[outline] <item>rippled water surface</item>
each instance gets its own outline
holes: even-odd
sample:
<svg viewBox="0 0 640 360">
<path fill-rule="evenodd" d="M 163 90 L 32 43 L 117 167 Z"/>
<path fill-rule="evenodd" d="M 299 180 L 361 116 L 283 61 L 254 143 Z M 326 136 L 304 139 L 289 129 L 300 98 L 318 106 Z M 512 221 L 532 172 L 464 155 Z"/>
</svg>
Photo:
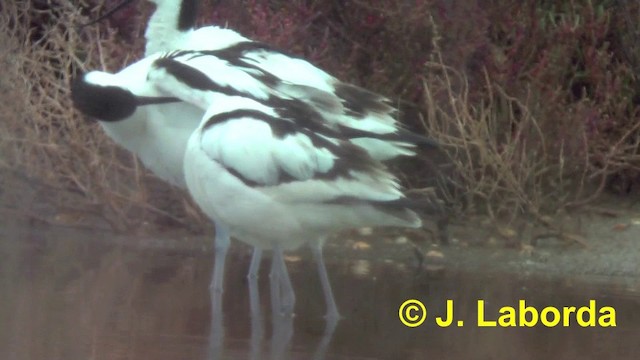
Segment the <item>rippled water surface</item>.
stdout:
<svg viewBox="0 0 640 360">
<path fill-rule="evenodd" d="M 324 303 L 315 268 L 307 251 L 303 249 L 287 258 L 297 296 L 296 315 L 292 318 L 271 315 L 268 271 L 269 259 L 266 255 L 258 283 L 260 313 L 252 317 L 249 311 L 249 286 L 245 277 L 251 254 L 246 247 L 235 245 L 229 255 L 223 305 L 224 318 L 212 318 L 208 286 L 213 257 L 210 246 L 185 246 L 177 239 L 169 245 L 143 243 L 111 234 L 48 227 L 36 228 L 24 225 L 3 226 L 0 250 L 0 358 L 5 359 L 300 359 L 322 358 L 331 359 L 575 359 L 600 358 L 633 359 L 640 348 L 640 299 L 637 278 L 609 278 L 539 277 L 491 270 L 491 259 L 468 269 L 426 271 L 417 265 L 410 246 L 374 246 L 365 251 L 349 252 L 338 245 L 328 247 L 326 253 L 328 269 L 343 318 L 331 332 L 323 318 Z M 610 306 L 616 309 L 617 328 L 580 328 L 573 319 L 570 327 L 548 328 L 540 324 L 533 328 L 480 328 L 476 326 L 478 298 L 485 300 L 487 317 L 495 319 L 501 306 L 516 306 L 519 298 L 540 309 L 546 306 L 585 306 L 591 298 L 600 306 Z M 406 299 L 419 299 L 427 306 L 428 316 L 425 325 L 408 329 L 398 320 L 398 308 Z M 434 316 L 444 315 L 448 298 L 454 301 L 456 319 L 465 321 L 464 327 L 439 328 L 433 324 Z"/>
</svg>

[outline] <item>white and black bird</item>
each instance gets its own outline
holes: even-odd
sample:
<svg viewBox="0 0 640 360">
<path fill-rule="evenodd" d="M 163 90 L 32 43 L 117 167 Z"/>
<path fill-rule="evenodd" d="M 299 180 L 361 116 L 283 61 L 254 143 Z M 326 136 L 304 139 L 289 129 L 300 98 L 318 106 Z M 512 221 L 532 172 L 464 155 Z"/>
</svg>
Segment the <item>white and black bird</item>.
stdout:
<svg viewBox="0 0 640 360">
<path fill-rule="evenodd" d="M 131 66 L 115 76 L 104 73 L 88 73 L 75 86 L 76 102 L 81 110 L 96 99 L 107 100 L 105 96 L 92 96 L 105 91 L 101 87 L 118 87 L 130 91 L 141 104 L 146 98 L 156 96 L 165 101 L 174 96 L 170 90 L 172 81 L 184 84 L 178 91 L 187 92 L 193 89 L 219 92 L 227 96 L 246 97 L 247 101 L 266 102 L 284 109 L 301 107 L 319 116 L 325 127 L 350 138 L 350 142 L 359 146 L 376 159 L 385 160 L 401 155 L 413 155 L 413 147 L 417 144 L 432 146 L 432 141 L 403 130 L 395 119 L 398 115 L 390 100 L 382 96 L 340 81 L 301 58 L 286 54 L 261 43 L 253 42 L 230 30 L 216 27 L 193 29 L 195 18 L 195 0 L 155 0 L 157 7 L 147 29 L 147 53 L 164 47 L 181 46 L 187 50 L 174 53 L 172 58 L 153 56 Z M 179 94 L 183 99 L 188 98 L 197 107 L 184 103 L 175 103 L 136 109 L 120 121 L 102 122 L 103 127 L 116 141 L 139 156 L 145 165 L 162 178 L 178 185 L 184 185 L 180 163 L 175 155 L 183 153 L 186 140 L 202 117 L 203 112 L 215 105 L 189 95 Z M 219 255 L 227 252 L 224 244 L 229 243 L 226 227 L 218 219 L 216 237 L 217 249 L 216 264 L 221 263 Z M 221 271 L 214 270 L 213 287 L 222 289 Z M 84 109 L 86 113 L 102 120 L 111 120 L 108 116 L 90 113 Z M 322 269 L 324 268 L 321 251 L 314 251 Z M 227 72 L 216 71 L 221 63 Z M 146 76 L 155 77 L 151 82 Z M 151 69 L 151 63 L 155 63 L 155 69 Z"/>
<path fill-rule="evenodd" d="M 194 48 L 191 44 L 198 43 L 193 36 L 197 13 L 197 1 L 147 0 L 157 5 L 149 21 L 145 34 L 146 41 L 145 54 L 148 58 L 130 66 L 114 76 L 103 72 L 94 72 L 83 75 L 82 80 L 74 84 L 74 100 L 78 108 L 87 115 L 99 120 L 106 133 L 119 144 L 139 157 L 144 165 L 160 178 L 178 187 L 186 189 L 183 172 L 183 155 L 187 139 L 196 128 L 204 114 L 204 110 L 182 102 L 165 99 L 150 100 L 141 94 L 146 94 L 150 97 L 156 95 L 152 88 L 144 88 L 147 84 L 145 77 L 153 54 L 184 48 Z M 213 26 L 198 30 L 195 38 L 203 37 L 209 39 L 207 49 L 219 49 L 250 40 L 231 30 Z M 110 91 L 114 86 L 130 90 L 137 95 L 136 104 L 145 104 L 150 105 L 139 109 Z M 230 240 L 223 224 L 216 223 L 216 247 L 225 250 L 217 253 L 226 253 L 226 245 Z M 257 276 L 262 251 L 258 249 L 254 252 L 249 272 L 250 277 Z M 222 289 L 223 274 L 212 278 L 211 289 Z M 109 16 L 132 1 L 126 0 L 90 24 Z M 220 262 L 224 265 L 224 258 Z"/>
<path fill-rule="evenodd" d="M 183 171 L 184 151 L 188 138 L 198 125 L 203 113 L 201 109 L 191 104 L 185 103 L 174 97 L 166 97 L 146 80 L 148 70 L 157 57 L 148 57 L 125 68 L 116 74 L 94 71 L 84 74 L 73 82 L 71 87 L 74 106 L 87 116 L 98 120 L 105 132 L 117 143 L 137 156 L 147 168 L 163 180 L 180 187 L 186 188 Z M 129 95 L 136 94 L 135 98 Z"/>
<path fill-rule="evenodd" d="M 341 230 L 366 226 L 421 227 L 421 220 L 411 207 L 438 211 L 438 206 L 426 198 L 424 202 L 407 199 L 394 175 L 362 145 L 379 142 L 410 143 L 420 137 L 409 132 L 377 133 L 327 121 L 325 115 L 303 100 L 270 95 L 265 100 L 257 86 L 251 94 L 239 94 L 214 75 L 230 65 L 222 61 L 214 68 L 212 58 L 203 68 L 194 52 L 176 52 L 156 61 L 149 77 L 170 95 L 195 104 L 210 105 L 199 127 L 190 137 L 185 154 L 185 176 L 190 193 L 207 215 L 226 224 L 233 236 L 256 247 L 280 251 L 296 248 L 305 243 L 310 245 L 317 259 L 327 306 L 327 318 L 337 318 L 338 314 L 327 273 L 321 258 L 322 246 L 327 235 Z"/>
<path fill-rule="evenodd" d="M 145 0 L 155 5 L 155 9 L 151 15 L 145 31 L 145 57 L 156 53 L 179 49 L 204 50 L 219 50 L 243 42 L 252 41 L 234 30 L 217 26 L 207 26 L 195 29 L 198 15 L 198 8 L 199 0 Z M 82 26 L 87 26 L 98 22 L 134 2 L 134 0 L 124 0 L 96 19 Z"/>
<path fill-rule="evenodd" d="M 289 97 L 303 101 L 321 113 L 328 122 L 379 134 L 396 133 L 403 130 L 397 120 L 400 115 L 397 108 L 389 98 L 339 80 L 301 57 L 282 51 L 264 43 L 253 41 L 230 29 L 215 26 L 195 27 L 199 0 L 146 0 L 155 4 L 156 8 L 149 21 L 145 34 L 147 40 L 145 54 L 149 56 L 156 52 L 165 52 L 177 50 L 197 50 L 199 54 L 212 55 L 255 76 L 266 74 L 264 81 L 278 81 L 283 85 L 273 88 Z M 382 160 L 391 159 L 401 155 L 413 156 L 415 142 L 398 142 L 367 140 L 360 140 L 376 142 L 361 144 L 376 158 Z M 424 146 L 434 146 L 435 143 L 423 137 L 418 142 Z M 109 13 L 133 1 L 125 0 Z"/>
<path fill-rule="evenodd" d="M 236 44 L 250 40 L 234 30 L 215 26 L 210 26 L 195 28 L 198 15 L 198 0 L 146 0 L 154 3 L 156 7 L 149 20 L 145 33 L 146 42 L 145 51 L 145 56 L 151 55 L 157 52 L 164 52 L 178 49 L 211 50 L 223 49 Z M 124 6 L 133 0 L 126 0 L 118 6 Z"/>
<path fill-rule="evenodd" d="M 309 243 L 315 256 L 320 254 L 326 236 L 341 230 L 366 226 L 380 226 L 421 227 L 421 220 L 409 207 L 410 202 L 405 198 L 396 179 L 381 162 L 375 160 L 349 139 L 330 129 L 305 127 L 307 112 L 297 112 L 289 108 L 272 107 L 245 97 L 223 95 L 215 97 L 200 126 L 190 138 L 185 154 L 185 176 L 190 194 L 206 214 L 225 223 L 233 236 L 256 247 L 275 250 L 275 254 Z M 327 274 L 321 259 L 317 258 L 327 307 L 327 318 L 337 318 L 338 314 Z"/>
<path fill-rule="evenodd" d="M 75 105 L 82 112 L 102 120 L 101 124 L 116 141 L 122 143 L 135 137 L 148 141 L 128 149 L 139 155 L 147 167 L 158 166 L 156 157 L 140 148 L 152 140 L 156 142 L 149 148 L 157 150 L 163 146 L 183 155 L 186 181 L 195 200 L 216 223 L 228 240 L 229 233 L 250 244 L 262 248 L 276 248 L 276 256 L 282 256 L 279 251 L 309 242 L 318 261 L 330 315 L 335 316 L 337 311 L 321 257 L 320 234 L 337 229 L 367 225 L 391 225 L 418 226 L 421 220 L 399 204 L 407 204 L 395 180 L 371 154 L 376 153 L 362 144 L 407 147 L 421 141 L 430 144 L 430 140 L 398 128 L 395 132 L 377 133 L 348 126 L 349 121 L 337 122 L 328 121 L 325 115 L 307 103 L 278 92 L 279 87 L 292 85 L 262 71 L 247 71 L 207 52 L 177 51 L 167 54 L 148 57 L 116 74 L 89 72 L 73 83 L 72 92 Z M 259 237 L 241 226 L 253 223 L 258 218 L 240 220 L 231 196 L 217 205 L 218 198 L 209 194 L 220 180 L 210 178 L 217 170 L 204 177 L 211 186 L 201 189 L 203 179 L 193 172 L 208 151 L 215 151 L 225 165 L 225 172 L 220 172 L 222 177 L 236 176 L 248 192 L 261 191 L 264 195 L 279 189 L 271 195 L 284 201 L 290 195 L 293 202 L 300 202 L 300 208 L 292 207 L 286 211 L 307 209 L 303 216 L 309 219 L 320 218 L 323 225 L 310 223 L 308 236 L 303 236 L 303 228 L 294 229 L 281 228 L 290 236 L 275 242 L 277 234 Z M 180 106 L 207 109 L 206 121 L 199 124 L 196 130 L 204 144 L 220 135 L 225 142 L 215 143 L 199 154 L 193 149 L 194 135 L 190 134 L 189 148 L 182 137 L 189 131 L 166 132 L 166 125 L 153 116 L 137 117 L 138 112 L 176 104 L 140 106 L 151 102 L 151 97 L 160 102 L 181 100 Z M 358 209 L 372 216 L 380 216 L 380 209 L 393 216 L 371 222 L 341 214 Z M 216 256 L 213 283 L 221 282 L 224 248 Z M 180 123 L 181 113 L 175 112 L 173 122 Z M 218 119 L 224 127 L 215 126 L 210 118 Z M 185 148 L 170 147 L 175 141 Z M 171 123 L 166 112 L 161 119 Z M 269 222 L 276 224 L 281 221 L 271 217 Z M 257 125 L 258 132 L 245 124 Z M 330 209 L 341 216 L 336 220 Z M 219 212 L 226 206 L 230 207 L 228 212 Z"/>
</svg>

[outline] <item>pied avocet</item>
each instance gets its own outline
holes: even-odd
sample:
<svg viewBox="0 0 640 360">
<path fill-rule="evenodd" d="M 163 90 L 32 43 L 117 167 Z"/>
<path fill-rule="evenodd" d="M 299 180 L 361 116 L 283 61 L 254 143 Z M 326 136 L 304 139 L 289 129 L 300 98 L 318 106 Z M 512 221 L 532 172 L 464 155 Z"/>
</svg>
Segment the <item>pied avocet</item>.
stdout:
<svg viewBox="0 0 640 360">
<path fill-rule="evenodd" d="M 405 198 L 395 177 L 357 141 L 363 138 L 380 141 L 408 142 L 420 137 L 406 132 L 377 134 L 330 122 L 312 106 L 298 99 L 274 96 L 263 92 L 270 82 L 261 79 L 250 86 L 250 76 L 241 81 L 243 72 L 222 59 L 210 58 L 205 61 L 200 59 L 208 56 L 194 51 L 175 52 L 156 60 L 148 76 L 166 94 L 200 106 L 210 105 L 198 129 L 191 135 L 185 153 L 185 176 L 188 188 L 194 199 L 209 216 L 229 226 L 230 233 L 239 239 L 256 247 L 275 249 L 275 256 L 281 256 L 281 251 L 295 248 L 306 242 L 320 256 L 324 239 L 328 234 L 348 228 L 367 226 L 390 226 L 419 227 L 422 221 L 410 208 L 414 203 Z M 326 302 L 328 319 L 339 317 L 323 262 L 317 258 Z M 251 91 L 241 94 L 227 81 L 227 76 Z M 422 203 L 422 207 L 435 207 L 433 203 Z"/>
<path fill-rule="evenodd" d="M 112 134 L 124 125 L 127 138 L 134 136 L 155 138 L 158 142 L 157 133 L 165 133 L 164 141 L 183 143 L 176 135 L 184 136 L 186 130 L 170 135 L 163 132 L 165 124 L 154 125 L 153 117 L 148 117 L 132 130 L 125 123 L 140 110 L 136 105 L 151 97 L 158 97 L 164 101 L 176 98 L 207 111 L 208 126 L 201 122 L 198 132 L 206 139 L 228 132 L 224 146 L 216 145 L 224 161 L 234 159 L 239 163 L 230 163 L 226 177 L 237 175 L 245 178 L 247 190 L 253 186 L 265 194 L 281 185 L 276 195 L 286 202 L 289 195 L 301 202 L 301 208 L 291 207 L 288 211 L 308 207 L 310 212 L 297 216 L 323 219 L 320 224 L 309 223 L 312 249 L 317 259 L 330 316 L 338 316 L 321 255 L 320 234 L 328 231 L 328 223 L 334 230 L 366 224 L 416 226 L 420 224 L 419 219 L 401 204 L 406 204 L 395 180 L 370 154 L 364 144 L 389 143 L 393 146 L 408 146 L 420 141 L 431 144 L 429 140 L 401 129 L 388 133 L 370 132 L 348 126 L 350 122 L 332 123 L 310 105 L 277 92 L 279 86 L 294 86 L 263 72 L 249 72 L 207 52 L 178 51 L 167 54 L 148 57 L 114 75 L 102 72 L 89 72 L 73 84 L 74 103 L 82 111 L 103 120 L 101 124 Z M 234 211 L 220 212 L 219 206 L 237 210 L 240 205 L 228 204 L 229 197 L 219 204 L 212 204 L 218 197 L 211 197 L 212 186 L 205 190 L 198 187 L 193 158 L 197 158 L 193 150 L 184 153 L 185 168 L 190 167 L 187 183 L 195 200 L 223 231 L 227 240 L 229 231 L 250 244 L 265 248 L 275 248 L 276 262 L 283 266 L 280 250 L 294 247 L 310 238 L 302 236 L 301 229 L 283 228 L 290 236 L 275 242 L 276 235 L 255 236 L 255 232 L 244 229 L 238 219 L 234 219 Z M 268 131 L 294 136 L 272 139 L 252 136 L 251 128 L 244 139 L 236 126 L 247 123 L 269 125 Z M 212 286 L 220 285 L 226 247 L 218 249 Z M 253 139 L 266 147 L 262 153 L 260 147 L 246 148 L 246 139 Z M 117 114 L 102 114 L 95 109 L 118 109 Z M 228 125 L 221 127 L 212 126 L 212 117 Z M 305 196 L 318 199 L 322 204 L 306 203 Z M 245 166 L 263 166 L 253 175 Z M 340 220 L 325 212 L 331 209 L 340 214 Z M 379 218 L 381 209 L 394 216 Z M 355 211 L 353 218 L 342 213 L 348 209 Z M 268 146 L 279 141 L 283 143 L 270 151 Z M 181 114 L 175 113 L 175 121 L 179 122 Z M 233 147 L 231 139 L 236 139 L 238 147 Z M 294 295 L 290 286 L 284 292 Z M 128 148 L 139 154 L 140 148 Z M 240 154 L 250 154 L 249 158 L 242 158 Z M 127 105 L 129 112 L 119 110 Z M 283 161 L 291 156 L 291 164 Z M 207 172 L 207 179 L 216 172 Z M 404 218 L 397 214 L 411 214 Z M 250 160 L 260 154 L 260 159 Z M 378 222 L 368 222 L 375 217 Z M 313 183 L 317 188 L 307 187 Z M 283 220 L 270 221 L 276 224 Z"/>
<path fill-rule="evenodd" d="M 147 53 L 178 47 L 185 49 L 206 50 L 195 55 L 204 61 L 212 55 L 264 82 L 267 86 L 266 91 L 302 101 L 311 106 L 312 110 L 321 114 L 323 119 L 334 127 L 351 132 L 351 141 L 366 149 L 374 158 L 384 160 L 401 155 L 413 155 L 412 147 L 417 143 L 433 145 L 429 140 L 418 136 L 410 139 L 409 133 L 400 129 L 395 120 L 397 113 L 390 100 L 382 96 L 342 82 L 300 58 L 283 53 L 264 44 L 253 42 L 231 30 L 212 26 L 194 29 L 196 0 L 150 0 L 158 5 L 147 27 Z M 146 165 L 163 178 L 164 173 L 173 172 L 176 163 L 162 164 L 164 156 L 153 156 L 153 150 L 145 157 L 140 145 L 135 150 L 116 139 L 120 143 L 138 154 Z M 188 120 L 180 125 L 185 129 L 175 138 L 183 139 L 182 135 L 188 132 L 186 124 L 193 125 L 196 111 L 188 105 L 171 104 L 164 107 L 176 106 L 189 108 Z M 220 259 L 218 253 L 225 254 L 227 241 L 221 240 L 226 231 L 216 232 L 216 248 L 224 251 L 217 251 L 216 260 Z M 214 270 L 212 285 L 214 289 L 222 289 L 222 275 Z M 260 251 L 255 251 L 250 273 L 257 271 Z M 256 99 L 252 89 L 238 84 L 237 90 Z M 322 253 L 312 246 L 320 268 L 324 269 Z M 160 146 L 167 145 L 157 139 L 144 141 Z M 110 135 L 115 138 L 113 128 L 118 127 L 110 124 Z M 197 87 L 202 85 L 194 83 L 187 79 L 188 85 Z M 385 136 L 369 137 L 366 133 L 375 133 Z M 199 107 L 207 110 L 207 104 L 200 102 Z M 154 131 L 149 131 L 146 136 L 155 137 Z M 404 140 L 398 141 L 398 134 L 404 135 Z M 233 83 L 235 79 L 226 79 L 228 84 Z M 211 77 L 217 76 L 209 71 L 205 71 Z M 206 69 L 203 61 L 198 68 Z M 131 134 L 126 134 L 125 138 L 132 139 Z M 223 270 L 224 256 L 220 264 Z M 157 123 L 166 123 L 166 118 Z M 215 224 L 223 230 L 223 225 Z M 183 144 L 182 139 L 175 143 Z M 146 119 L 140 122 L 150 123 Z M 276 259 L 282 259 L 281 253 Z M 152 145 L 145 149 L 153 149 Z M 185 50 L 184 55 L 190 54 Z"/>
<path fill-rule="evenodd" d="M 206 214 L 227 224 L 233 236 L 253 246 L 276 250 L 273 255 L 281 257 L 281 252 L 308 243 L 316 254 L 320 254 L 325 237 L 329 234 L 346 229 L 367 226 L 384 226 L 421 227 L 421 220 L 408 206 L 395 178 L 384 166 L 346 138 L 336 138 L 337 132 L 328 130 L 324 132 L 302 126 L 309 113 L 293 111 L 289 108 L 270 107 L 252 99 L 218 94 L 213 101 L 201 124 L 189 140 L 185 154 L 185 176 L 190 193 Z M 317 257 L 327 308 L 327 318 L 333 319 L 339 316 L 326 271 Z M 285 288 L 285 296 L 294 290 Z"/>
</svg>

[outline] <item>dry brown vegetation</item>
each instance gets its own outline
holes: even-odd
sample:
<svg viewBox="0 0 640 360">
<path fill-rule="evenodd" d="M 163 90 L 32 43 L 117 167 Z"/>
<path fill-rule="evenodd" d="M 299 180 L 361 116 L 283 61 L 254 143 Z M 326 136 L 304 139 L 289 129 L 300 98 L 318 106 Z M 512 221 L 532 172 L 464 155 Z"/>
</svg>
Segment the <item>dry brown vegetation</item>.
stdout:
<svg viewBox="0 0 640 360">
<path fill-rule="evenodd" d="M 4 210 L 16 212 L 47 221 L 75 224 L 90 220 L 102 219 L 115 228 L 122 229 L 148 219 L 161 218 L 183 221 L 184 213 L 158 206 L 150 197 L 150 187 L 160 194 L 165 204 L 174 203 L 182 204 L 181 196 L 150 176 L 133 157 L 113 144 L 104 134 L 98 124 L 87 121 L 73 110 L 68 83 L 80 70 L 95 69 L 116 70 L 132 60 L 124 53 L 112 29 L 95 27 L 79 32 L 75 25 L 88 20 L 72 2 L 60 1 L 55 8 L 34 1 L 18 1 L 3 3 L 0 21 L 0 36 L 1 60 L 4 70 L 1 89 L 3 101 L 0 145 L 2 149 L 1 169 L 5 185 Z"/>
<path fill-rule="evenodd" d="M 426 129 L 444 144 L 453 166 L 448 194 L 454 204 L 464 204 L 474 212 L 486 212 L 491 218 L 512 221 L 523 215 L 536 219 L 555 234 L 573 241 L 582 241 L 577 237 L 562 233 L 558 221 L 553 221 L 553 214 L 576 209 L 593 202 L 609 189 L 622 197 L 637 192 L 640 148 L 640 124 L 635 71 L 638 67 L 637 57 L 631 55 L 635 48 L 631 39 L 637 35 L 637 25 L 629 19 L 638 17 L 638 8 L 627 5 L 614 7 L 603 3 L 568 5 L 564 8 L 541 3 L 533 7 L 531 17 L 514 19 L 503 36 L 515 36 L 505 43 L 495 42 L 487 49 L 480 45 L 483 66 L 475 72 L 477 56 L 471 56 L 472 66 L 454 68 L 448 65 L 439 46 L 441 26 L 432 20 L 435 52 L 425 65 L 423 98 L 426 111 Z M 532 9 L 526 5 L 514 5 L 505 0 L 501 5 L 519 16 Z"/>
<path fill-rule="evenodd" d="M 489 1 L 481 8 L 471 3 L 452 4 L 443 0 L 408 2 L 394 1 L 254 1 L 219 1 L 214 9 L 208 5 L 203 8 L 202 23 L 226 23 L 250 36 L 304 55 L 336 75 L 393 97 L 416 103 L 423 109 L 423 120 L 407 125 L 419 130 L 420 126 L 443 143 L 448 157 L 446 196 L 458 212 L 479 213 L 510 220 L 522 215 L 532 215 L 548 225 L 549 217 L 562 209 L 573 209 L 597 199 L 609 187 L 624 195 L 633 192 L 640 170 L 640 128 L 636 74 L 640 64 L 636 49 L 640 6 L 603 1 L 559 5 L 534 1 Z M 138 57 L 148 6 L 139 13 L 134 7 L 104 23 L 80 31 L 72 25 L 96 16 L 101 9 L 86 2 L 56 1 L 54 7 L 37 0 L 27 0 L 0 4 L 0 53 L 0 62 L 5 70 L 0 89 L 3 100 L 0 144 L 2 156 L 3 183 L 16 178 L 21 191 L 4 191 L 4 208 L 37 216 L 77 218 L 92 214 L 121 229 L 149 220 L 170 219 L 175 223 L 198 224 L 182 195 L 161 184 L 142 169 L 132 156 L 113 145 L 96 124 L 87 122 L 72 110 L 67 83 L 79 70 L 94 69 L 116 70 Z M 421 187 L 429 172 L 415 167 L 405 176 L 412 186 Z"/>
</svg>

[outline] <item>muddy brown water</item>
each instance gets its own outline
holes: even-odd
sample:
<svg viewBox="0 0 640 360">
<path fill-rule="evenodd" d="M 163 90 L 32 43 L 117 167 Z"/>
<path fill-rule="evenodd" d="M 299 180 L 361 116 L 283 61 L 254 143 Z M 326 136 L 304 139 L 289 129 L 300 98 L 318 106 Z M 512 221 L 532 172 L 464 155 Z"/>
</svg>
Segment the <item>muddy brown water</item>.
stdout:
<svg viewBox="0 0 640 360">
<path fill-rule="evenodd" d="M 169 246 L 146 245 L 107 233 L 55 228 L 4 225 L 0 233 L 0 359 L 156 359 L 464 359 L 635 359 L 640 348 L 640 298 L 637 278 L 596 277 L 592 281 L 570 277 L 542 277 L 491 271 L 490 259 L 484 267 L 427 272 L 418 267 L 410 249 L 373 247 L 364 258 L 353 255 L 338 246 L 328 247 L 326 254 L 329 272 L 339 307 L 344 317 L 331 333 L 325 327 L 323 298 L 314 265 L 304 249 L 287 259 L 297 296 L 296 315 L 291 319 L 271 316 L 268 277 L 269 258 L 264 259 L 259 282 L 261 318 L 251 317 L 246 273 L 250 258 L 249 248 L 235 245 L 229 255 L 221 322 L 212 320 L 208 288 L 213 255 L 208 246 L 181 246 L 180 240 Z M 501 306 L 517 306 L 520 299 L 539 309 L 549 306 L 585 306 L 595 299 L 597 307 L 608 306 L 616 310 L 616 327 L 580 327 L 573 317 L 569 327 L 547 327 L 539 323 L 534 328 L 477 327 L 478 299 L 485 300 L 486 320 L 496 320 Z M 407 299 L 420 299 L 427 307 L 427 320 L 424 325 L 414 328 L 405 327 L 398 318 L 398 307 Z M 446 314 L 446 302 L 453 299 L 456 320 L 464 320 L 464 326 L 437 327 L 433 318 Z"/>
</svg>

